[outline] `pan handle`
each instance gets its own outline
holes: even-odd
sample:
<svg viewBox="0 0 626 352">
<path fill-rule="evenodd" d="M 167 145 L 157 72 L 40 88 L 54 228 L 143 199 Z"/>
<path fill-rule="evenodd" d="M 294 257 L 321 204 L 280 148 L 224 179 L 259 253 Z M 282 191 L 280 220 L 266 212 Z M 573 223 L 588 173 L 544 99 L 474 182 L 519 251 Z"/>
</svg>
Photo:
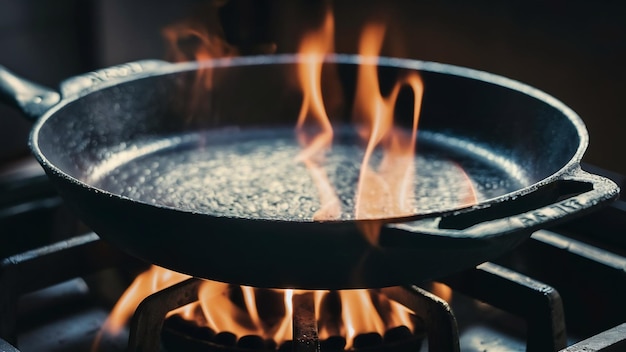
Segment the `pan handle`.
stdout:
<svg viewBox="0 0 626 352">
<path fill-rule="evenodd" d="M 485 239 L 510 233 L 531 233 L 536 230 L 557 224 L 570 218 L 588 213 L 603 203 L 608 203 L 618 197 L 620 189 L 613 181 L 601 176 L 588 173 L 577 166 L 558 179 L 527 195 L 485 207 L 452 214 L 435 219 L 423 219 L 407 223 L 386 225 L 391 229 L 403 230 L 415 233 L 441 235 L 448 238 Z"/>
<path fill-rule="evenodd" d="M 0 101 L 8 105 L 18 108 L 23 112 L 25 116 L 32 120 L 36 119 L 49 109 L 60 101 L 60 94 L 54 90 L 32 82 L 17 76 L 0 64 Z"/>
<path fill-rule="evenodd" d="M 106 85 L 110 85 L 133 79 L 150 76 L 159 73 L 162 68 L 171 65 L 168 61 L 157 60 L 141 60 L 98 70 L 67 79 L 60 84 L 60 94 L 52 89 L 32 82 L 16 75 L 0 64 L 0 101 L 21 110 L 29 119 L 35 120 L 63 99 L 79 97 Z"/>
</svg>

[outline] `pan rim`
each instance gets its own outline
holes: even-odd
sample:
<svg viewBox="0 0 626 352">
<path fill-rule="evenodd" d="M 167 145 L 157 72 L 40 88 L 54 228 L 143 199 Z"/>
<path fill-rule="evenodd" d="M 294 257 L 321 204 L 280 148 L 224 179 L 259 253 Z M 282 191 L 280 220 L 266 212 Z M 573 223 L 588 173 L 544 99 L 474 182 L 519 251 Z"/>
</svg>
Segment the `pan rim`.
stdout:
<svg viewBox="0 0 626 352">
<path fill-rule="evenodd" d="M 369 64 L 452 75 L 480 81 L 519 92 L 538 100 L 554 108 L 564 115 L 576 130 L 579 140 L 578 146 L 571 158 L 554 173 L 536 182 L 512 192 L 469 206 L 463 206 L 443 211 L 421 213 L 408 216 L 375 219 L 322 221 L 309 219 L 299 220 L 279 220 L 225 216 L 195 211 L 170 206 L 149 203 L 97 188 L 67 173 L 48 160 L 39 146 L 39 133 L 46 122 L 65 106 L 79 100 L 85 96 L 116 85 L 150 77 L 161 76 L 205 68 L 283 64 L 291 64 L 300 62 L 306 57 L 296 54 L 280 54 L 214 59 L 197 62 L 169 63 L 150 71 L 113 80 L 99 83 L 96 87 L 92 87 L 71 96 L 63 96 L 61 101 L 43 114 L 35 123 L 31 131 L 29 142 L 33 154 L 44 168 L 62 178 L 91 192 L 102 193 L 121 200 L 174 211 L 194 214 L 217 218 L 225 218 L 250 221 L 266 221 L 292 223 L 336 223 L 341 224 L 365 221 L 382 221 L 386 223 L 399 223 L 467 211 L 476 208 L 482 208 L 530 193 L 561 178 L 571 170 L 578 167 L 588 145 L 589 136 L 583 120 L 572 109 L 556 98 L 540 90 L 529 85 L 503 76 L 474 69 L 442 63 L 410 59 L 386 57 L 367 57 L 350 54 L 332 54 L 325 57 L 326 62 L 346 64 Z"/>
</svg>

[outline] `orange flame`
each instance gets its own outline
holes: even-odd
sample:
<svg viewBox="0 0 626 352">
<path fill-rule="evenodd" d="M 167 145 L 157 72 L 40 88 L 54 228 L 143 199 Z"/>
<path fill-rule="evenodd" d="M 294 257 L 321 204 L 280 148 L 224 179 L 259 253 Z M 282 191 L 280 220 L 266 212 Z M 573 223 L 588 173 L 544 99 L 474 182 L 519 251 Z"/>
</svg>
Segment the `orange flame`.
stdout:
<svg viewBox="0 0 626 352">
<path fill-rule="evenodd" d="M 189 276 L 156 266 L 152 266 L 149 270 L 139 275 L 128 288 L 117 302 L 104 326 L 110 329 L 114 334 L 120 331 L 144 298 L 153 293 L 171 286 L 190 278 Z"/>
<path fill-rule="evenodd" d="M 456 165 L 459 171 L 459 175 L 464 179 L 463 185 L 465 185 L 465 190 L 459 190 L 462 197 L 459 201 L 459 206 L 467 206 L 476 204 L 478 201 L 478 196 L 474 187 L 472 181 L 469 176 L 461 166 Z"/>
<path fill-rule="evenodd" d="M 230 57 L 238 55 L 238 49 L 226 42 L 222 29 L 219 25 L 218 12 L 218 7 L 223 4 L 216 2 L 200 11 L 202 15 L 210 18 L 193 18 L 167 26 L 163 29 L 162 33 L 165 40 L 168 59 L 174 62 L 200 61 L 224 57 Z M 201 111 L 201 107 L 208 104 L 202 98 L 204 93 L 213 87 L 213 69 L 208 67 L 197 70 L 191 90 L 190 100 L 186 106 L 185 118 L 190 121 L 195 114 Z"/>
<path fill-rule="evenodd" d="M 359 67 L 355 105 L 353 117 L 359 128 L 361 137 L 368 140 L 361 168 L 355 203 L 355 219 L 372 219 L 410 215 L 413 211 L 413 196 L 414 158 L 417 130 L 423 87 L 421 79 L 414 70 L 396 83 L 388 97 L 384 98 L 379 91 L 379 83 L 376 64 L 361 64 Z M 393 127 L 393 113 L 397 98 L 403 85 L 408 85 L 413 91 L 415 99 L 412 130 L 409 136 L 404 130 Z M 363 32 L 360 43 L 360 54 L 365 57 L 375 57 L 380 51 L 385 30 L 380 24 L 368 25 Z M 372 156 L 377 146 L 382 146 L 384 155 L 376 172 L 371 165 Z"/>
<path fill-rule="evenodd" d="M 351 348 L 354 337 L 361 332 L 380 332 L 384 333 L 385 327 L 381 317 L 377 314 L 373 314 L 376 310 L 369 296 L 369 292 L 365 290 L 346 290 L 340 292 L 342 307 L 342 317 L 345 324 L 346 332 L 347 347 Z"/>
<path fill-rule="evenodd" d="M 333 137 L 333 130 L 326 111 L 322 95 L 321 81 L 322 64 L 325 55 L 333 51 L 334 20 L 331 12 L 327 11 L 323 25 L 320 29 L 307 34 L 302 40 L 299 52 L 302 57 L 302 62 L 298 68 L 298 75 L 303 91 L 303 100 L 296 128 L 296 133 L 300 142 L 304 147 L 303 151 L 297 156 L 296 160 L 303 162 L 309 171 L 320 197 L 320 208 L 313 216 L 314 220 L 329 220 L 338 219 L 341 214 L 341 204 L 322 165 L 324 158 L 324 154 L 330 147 Z"/>
<path fill-rule="evenodd" d="M 294 310 L 292 300 L 294 296 L 308 292 L 303 290 L 264 290 L 282 299 L 282 306 L 262 315 L 260 310 L 266 301 L 260 300 L 258 295 L 259 289 L 205 280 L 198 289 L 198 301 L 172 311 L 168 315 L 178 314 L 186 319 L 208 327 L 217 332 L 228 331 L 240 337 L 247 335 L 255 335 L 274 340 L 278 345 L 293 338 L 293 318 Z M 376 332 L 383 335 L 387 329 L 403 325 L 413 330 L 414 325 L 411 319 L 412 311 L 398 303 L 390 300 L 375 291 L 365 290 L 325 291 L 313 291 L 316 318 L 318 325 L 319 337 L 323 339 L 333 336 L 345 336 L 348 349 L 352 346 L 354 337 L 362 333 Z M 94 344 L 93 351 L 97 349 L 103 333 L 117 335 L 128 321 L 136 308 L 143 299 L 153 293 L 182 281 L 190 277 L 154 265 L 147 271 L 139 275 L 122 296 L 112 311 Z M 233 298 L 233 290 L 241 290 L 241 303 Z M 337 299 L 336 304 L 326 304 L 327 299 Z"/>
<path fill-rule="evenodd" d="M 293 314 L 293 304 L 292 297 L 293 299 L 294 290 L 290 289 L 284 290 L 285 318 L 281 322 L 279 327 L 276 332 L 275 341 L 279 343 L 286 341 L 293 338 L 293 320 L 290 318 Z"/>
<path fill-rule="evenodd" d="M 433 282 L 430 290 L 434 294 L 449 303 L 452 299 L 453 293 L 452 289 L 448 286 L 442 283 L 437 282 Z"/>
<path fill-rule="evenodd" d="M 126 290 L 117 302 L 103 325 L 94 342 L 92 350 L 96 351 L 104 332 L 115 335 L 119 334 L 144 298 L 155 292 L 159 291 L 183 281 L 189 278 L 189 276 L 156 266 L 151 266 L 150 269 L 137 276 L 131 285 Z"/>
<path fill-rule="evenodd" d="M 358 126 L 359 134 L 367 142 L 355 198 L 355 219 L 362 220 L 403 216 L 412 214 L 414 207 L 413 196 L 414 160 L 418 120 L 423 92 L 423 85 L 420 77 L 414 70 L 397 81 L 389 96 L 384 97 L 380 94 L 376 63 L 372 59 L 379 54 L 386 29 L 380 23 L 366 26 L 360 41 L 360 55 L 373 63 L 361 64 L 358 69 L 357 88 L 353 115 L 353 119 Z M 299 77 L 304 96 L 296 128 L 298 138 L 303 148 L 297 159 L 305 164 L 319 192 L 321 207 L 314 215 L 314 220 L 330 220 L 339 218 L 341 214 L 341 204 L 323 168 L 324 153 L 329 150 L 333 137 L 333 129 L 324 106 L 321 85 L 321 71 L 324 55 L 332 51 L 333 23 L 332 13 L 328 12 L 323 25 L 318 31 L 311 32 L 305 36 L 300 47 L 300 54 L 304 57 L 298 69 Z M 394 128 L 393 115 L 396 101 L 403 85 L 412 89 L 415 98 L 412 131 L 408 133 L 400 128 Z M 367 238 L 373 243 L 377 242 L 379 222 L 365 222 L 360 224 Z M 378 146 L 383 148 L 383 157 L 376 171 L 371 164 L 372 155 Z"/>
<path fill-rule="evenodd" d="M 191 21 L 168 26 L 163 31 L 163 35 L 166 40 L 168 56 L 172 61 L 177 62 L 191 61 L 195 60 L 199 61 L 222 57 L 228 57 L 237 55 L 237 50 L 226 42 L 220 34 L 221 30 L 207 28 L 205 22 Z"/>
<path fill-rule="evenodd" d="M 380 92 L 376 61 L 376 57 L 380 52 L 385 32 L 384 26 L 377 24 L 370 24 L 363 31 L 359 47 L 360 54 L 370 63 L 362 63 L 358 69 L 357 87 L 353 115 L 353 119 L 357 125 L 361 138 L 367 140 L 366 150 L 362 161 L 355 199 L 355 216 L 356 220 L 378 219 L 412 215 L 414 207 L 414 194 L 413 183 L 415 170 L 414 161 L 418 123 L 423 93 L 423 83 L 417 72 L 411 71 L 397 81 L 389 95 L 384 98 Z M 395 104 L 401 89 L 405 85 L 411 88 L 414 96 L 413 124 L 410 134 L 406 131 L 393 125 Z M 357 224 L 365 238 L 373 245 L 377 245 L 382 221 L 378 220 L 361 221 Z M 371 164 L 372 155 L 378 146 L 383 148 L 383 156 L 376 171 Z"/>
</svg>

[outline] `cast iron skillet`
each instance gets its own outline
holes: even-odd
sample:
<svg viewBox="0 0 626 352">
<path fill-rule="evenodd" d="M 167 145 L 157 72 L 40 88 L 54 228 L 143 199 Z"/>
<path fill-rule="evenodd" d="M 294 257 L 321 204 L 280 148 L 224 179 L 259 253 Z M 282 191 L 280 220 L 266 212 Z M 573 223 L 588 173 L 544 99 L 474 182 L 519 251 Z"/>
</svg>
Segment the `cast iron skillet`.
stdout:
<svg viewBox="0 0 626 352">
<path fill-rule="evenodd" d="M 245 147 L 232 155 L 241 156 L 251 139 L 270 141 L 291 135 L 302 97 L 294 82 L 296 55 L 282 55 L 221 59 L 199 63 L 172 64 L 159 61 L 145 61 L 126 64 L 71 78 L 61 84 L 60 94 L 14 76 L 3 68 L 0 73 L 4 98 L 36 121 L 30 139 L 32 151 L 69 205 L 96 233 L 139 258 L 177 271 L 204 278 L 262 287 L 286 287 L 314 289 L 379 287 L 412 283 L 439 277 L 479 264 L 511 249 L 538 229 L 589 211 L 617 196 L 619 189 L 612 181 L 581 171 L 579 163 L 589 140 L 582 121 L 572 110 L 550 96 L 524 84 L 484 72 L 436 63 L 390 58 L 377 58 L 383 93 L 395 77 L 408 70 L 418 70 L 426 85 L 419 127 L 417 176 L 431 182 L 415 197 L 428 199 L 413 215 L 395 219 L 345 220 L 321 222 L 281 213 L 263 213 L 264 206 L 232 196 L 228 176 L 211 174 L 226 163 L 211 164 L 212 150 Z M 348 55 L 330 55 L 326 60 L 325 97 L 336 125 L 347 123 L 357 63 L 369 59 Z M 457 193 L 455 177 L 466 174 L 478 194 L 478 203 L 472 206 L 452 202 L 437 204 L 437 198 Z M 410 125 L 411 94 L 402 94 L 397 106 L 397 125 Z M 240 169 L 247 162 L 234 158 L 232 175 L 253 174 L 259 163 Z M 377 223 L 383 224 L 378 240 L 367 240 L 360 230 Z M 216 195 L 203 196 L 198 182 L 204 182 Z M 298 166 L 284 172 L 298 176 Z M 258 205 L 238 212 L 242 204 Z M 440 170 L 465 170 L 448 175 Z M 334 172 L 341 176 L 341 162 Z"/>
</svg>

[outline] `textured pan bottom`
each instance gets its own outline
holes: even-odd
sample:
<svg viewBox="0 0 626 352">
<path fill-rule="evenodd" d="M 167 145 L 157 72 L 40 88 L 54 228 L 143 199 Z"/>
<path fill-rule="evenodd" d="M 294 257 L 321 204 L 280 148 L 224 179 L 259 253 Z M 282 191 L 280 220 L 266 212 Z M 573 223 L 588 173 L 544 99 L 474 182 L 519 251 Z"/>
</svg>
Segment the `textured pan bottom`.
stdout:
<svg viewBox="0 0 626 352">
<path fill-rule="evenodd" d="M 292 128 L 269 129 L 233 129 L 215 130 L 145 141 L 115 150 L 106 151 L 108 158 L 94 169 L 91 182 L 100 189 L 146 203 L 220 216 L 275 220 L 310 221 L 320 208 L 319 192 L 305 164 L 296 159 L 301 150 Z M 428 213 L 450 210 L 503 195 L 519 189 L 527 184 L 517 167 L 506 160 L 499 162 L 497 155 L 462 141 L 427 132 L 420 132 L 416 156 L 411 167 L 414 173 L 409 206 L 413 213 Z M 355 198 L 364 149 L 353 133 L 347 130 L 336 133 L 332 147 L 319 162 L 341 205 L 341 220 L 355 219 Z M 370 164 L 371 170 L 377 170 L 384 153 L 378 149 L 373 156 Z M 398 214 L 384 214 L 390 217 Z M 391 184 L 399 181 L 387 181 Z"/>
</svg>

